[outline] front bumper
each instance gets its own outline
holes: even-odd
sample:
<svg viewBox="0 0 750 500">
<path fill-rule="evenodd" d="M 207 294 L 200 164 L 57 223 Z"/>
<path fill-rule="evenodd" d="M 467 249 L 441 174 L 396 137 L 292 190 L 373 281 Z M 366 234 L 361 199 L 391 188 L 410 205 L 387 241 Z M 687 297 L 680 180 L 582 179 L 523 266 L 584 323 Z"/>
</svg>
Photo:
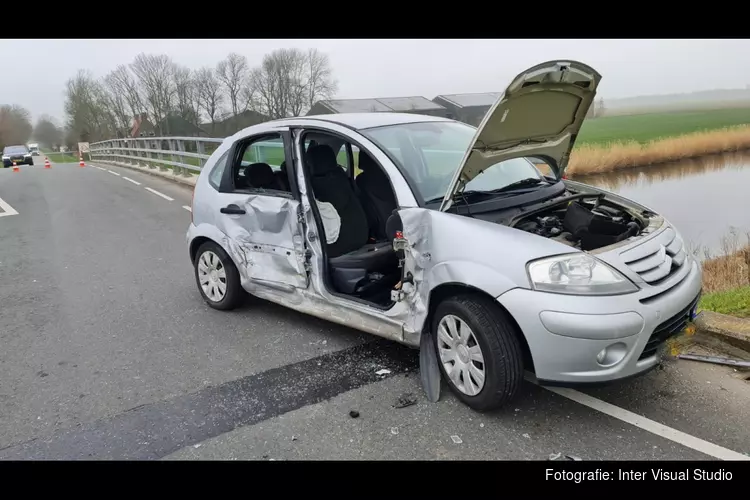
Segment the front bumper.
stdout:
<svg viewBox="0 0 750 500">
<path fill-rule="evenodd" d="M 680 332 L 695 309 L 701 290 L 702 271 L 697 261 L 689 256 L 689 272 L 676 282 L 664 283 L 655 293 L 655 287 L 626 295 L 601 297 L 564 295 L 517 288 L 503 294 L 496 299 L 516 320 L 529 345 L 537 379 L 541 382 L 572 383 L 594 383 L 607 382 L 631 377 L 647 371 L 659 363 L 659 349 L 669 337 Z M 606 349 L 600 360 L 596 357 Z"/>
<path fill-rule="evenodd" d="M 3 159 L 3 163 L 4 167 L 8 167 L 12 166 L 13 162 L 15 161 L 17 165 L 29 164 L 29 163 L 33 164 L 33 158 L 31 157 L 23 157 L 25 158 L 17 159 Z"/>
</svg>

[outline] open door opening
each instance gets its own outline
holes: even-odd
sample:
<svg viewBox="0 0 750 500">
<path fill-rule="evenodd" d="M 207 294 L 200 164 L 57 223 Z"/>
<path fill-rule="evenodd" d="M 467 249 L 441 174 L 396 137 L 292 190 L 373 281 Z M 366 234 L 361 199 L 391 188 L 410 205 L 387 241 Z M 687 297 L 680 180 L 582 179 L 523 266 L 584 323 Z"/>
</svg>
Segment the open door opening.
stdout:
<svg viewBox="0 0 750 500">
<path fill-rule="evenodd" d="M 302 161 L 309 187 L 308 195 L 319 227 L 320 241 L 324 257 L 324 282 L 331 293 L 352 300 L 364 302 L 379 308 L 388 309 L 393 305 L 392 292 L 401 282 L 402 269 L 398 255 L 392 246 L 396 231 L 400 231 L 396 198 L 389 180 L 379 164 L 364 150 L 337 135 L 318 131 L 306 131 L 301 136 L 303 156 Z"/>
</svg>

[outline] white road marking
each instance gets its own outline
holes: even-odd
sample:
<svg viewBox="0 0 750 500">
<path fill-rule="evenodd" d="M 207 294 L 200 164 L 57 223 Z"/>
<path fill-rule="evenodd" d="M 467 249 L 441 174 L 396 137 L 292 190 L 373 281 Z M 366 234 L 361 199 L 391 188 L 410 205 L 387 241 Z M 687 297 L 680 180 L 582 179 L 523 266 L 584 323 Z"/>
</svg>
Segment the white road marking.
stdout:
<svg viewBox="0 0 750 500">
<path fill-rule="evenodd" d="M 191 212 L 192 212 L 192 210 L 190 206 L 182 206 L 182 208 L 183 208 Z"/>
<path fill-rule="evenodd" d="M 142 184 L 138 182 L 125 176 L 122 176 L 123 179 L 137 185 L 141 185 Z"/>
<path fill-rule="evenodd" d="M 109 170 L 108 171 L 108 172 L 114 175 L 119 176 L 120 176 L 120 174 L 116 172 Z"/>
<path fill-rule="evenodd" d="M 149 187 L 145 187 L 145 189 L 151 192 L 156 195 L 161 197 L 169 201 L 174 201 L 174 199 Z"/>
<path fill-rule="evenodd" d="M 622 421 L 684 446 L 721 460 L 737 460 L 750 461 L 750 456 L 745 455 L 690 435 L 614 405 L 598 399 L 570 388 L 561 387 L 541 386 L 545 389 L 583 405 Z M 526 380 L 535 384 L 539 385 L 534 376 L 526 374 Z"/>
<path fill-rule="evenodd" d="M 108 170 L 102 167 L 96 166 L 95 166 L 94 167 L 103 171 Z"/>
<path fill-rule="evenodd" d="M 14 209 L 6 202 L 0 198 L 0 208 L 4 211 L 0 212 L 0 217 L 7 216 L 16 215 L 19 213 Z"/>
</svg>

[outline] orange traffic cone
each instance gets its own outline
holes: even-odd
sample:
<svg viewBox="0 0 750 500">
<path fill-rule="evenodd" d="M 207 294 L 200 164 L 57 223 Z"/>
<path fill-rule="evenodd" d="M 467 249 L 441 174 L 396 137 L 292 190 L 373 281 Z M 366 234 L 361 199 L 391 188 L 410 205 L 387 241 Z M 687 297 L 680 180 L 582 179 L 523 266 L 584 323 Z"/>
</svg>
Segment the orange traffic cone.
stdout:
<svg viewBox="0 0 750 500">
<path fill-rule="evenodd" d="M 20 169 L 14 160 L 12 170 L 14 172 L 20 172 Z"/>
<path fill-rule="evenodd" d="M 80 157 L 79 158 L 79 167 L 85 167 L 84 161 L 82 156 Z"/>
<path fill-rule="evenodd" d="M 51 164 L 47 157 L 45 157 L 44 168 L 48 168 L 47 169 L 51 168 Z"/>
</svg>

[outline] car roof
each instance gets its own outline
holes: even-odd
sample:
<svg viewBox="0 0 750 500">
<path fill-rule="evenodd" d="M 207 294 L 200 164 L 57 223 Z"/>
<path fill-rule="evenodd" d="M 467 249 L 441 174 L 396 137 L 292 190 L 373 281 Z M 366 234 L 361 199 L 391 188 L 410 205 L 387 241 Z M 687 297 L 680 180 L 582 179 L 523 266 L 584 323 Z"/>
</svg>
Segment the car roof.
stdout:
<svg viewBox="0 0 750 500">
<path fill-rule="evenodd" d="M 12 149 L 16 149 L 20 148 L 22 149 L 26 149 L 26 146 L 24 145 L 9 145 L 4 148 L 4 150 Z"/>
<path fill-rule="evenodd" d="M 425 122 L 451 122 L 452 120 L 445 118 L 412 113 L 372 112 L 370 113 L 344 113 L 332 114 L 310 115 L 302 117 L 293 118 L 290 120 L 319 120 L 331 122 L 343 125 L 357 130 L 392 125 Z"/>
</svg>

